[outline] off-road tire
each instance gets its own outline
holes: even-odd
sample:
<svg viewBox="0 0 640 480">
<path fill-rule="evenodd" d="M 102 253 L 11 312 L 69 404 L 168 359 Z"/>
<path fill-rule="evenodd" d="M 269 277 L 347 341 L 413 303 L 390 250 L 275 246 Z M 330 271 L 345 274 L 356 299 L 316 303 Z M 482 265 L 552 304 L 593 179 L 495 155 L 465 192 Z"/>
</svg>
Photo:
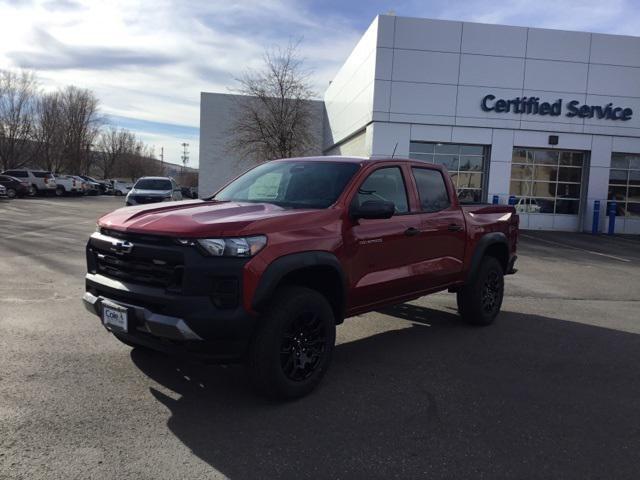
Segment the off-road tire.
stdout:
<svg viewBox="0 0 640 480">
<path fill-rule="evenodd" d="M 500 311 L 504 293 L 504 271 L 500 262 L 494 257 L 483 258 L 477 271 L 470 283 L 457 292 L 457 300 L 458 310 L 463 320 L 469 324 L 483 326 L 491 324 Z"/>
<path fill-rule="evenodd" d="M 272 301 L 262 316 L 258 319 L 259 324 L 253 337 L 246 362 L 252 385 L 258 393 L 269 398 L 282 400 L 298 398 L 308 394 L 319 384 L 329 366 L 335 342 L 335 319 L 333 311 L 327 299 L 317 291 L 308 288 L 293 286 L 285 286 L 277 290 Z"/>
</svg>

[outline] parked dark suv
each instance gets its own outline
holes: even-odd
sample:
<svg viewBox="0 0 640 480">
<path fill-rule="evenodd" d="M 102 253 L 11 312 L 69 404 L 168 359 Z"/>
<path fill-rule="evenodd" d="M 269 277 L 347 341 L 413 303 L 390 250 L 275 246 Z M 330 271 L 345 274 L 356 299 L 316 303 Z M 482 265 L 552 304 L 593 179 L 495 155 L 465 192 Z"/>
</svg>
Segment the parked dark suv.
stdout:
<svg viewBox="0 0 640 480">
<path fill-rule="evenodd" d="M 19 179 L 8 175 L 0 175 L 0 185 L 3 185 L 6 189 L 6 195 L 10 198 L 20 197 L 24 196 L 29 195 L 30 191 L 30 184 Z"/>
</svg>

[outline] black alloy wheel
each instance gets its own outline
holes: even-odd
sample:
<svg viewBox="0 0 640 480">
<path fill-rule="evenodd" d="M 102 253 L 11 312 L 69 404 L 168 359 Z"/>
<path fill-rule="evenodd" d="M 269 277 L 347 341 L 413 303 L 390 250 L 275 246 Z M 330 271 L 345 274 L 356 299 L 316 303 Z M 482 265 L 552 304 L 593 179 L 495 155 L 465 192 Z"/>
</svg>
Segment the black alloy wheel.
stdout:
<svg viewBox="0 0 640 480">
<path fill-rule="evenodd" d="M 504 267 L 497 258 L 488 256 L 483 258 L 478 269 L 469 281 L 457 293 L 457 303 L 459 312 L 464 321 L 473 325 L 488 325 L 492 323 L 500 311 L 504 293 Z"/>
<path fill-rule="evenodd" d="M 308 394 L 318 385 L 329 367 L 335 342 L 335 332 L 336 322 L 333 309 L 327 298 L 318 291 L 304 287 L 288 285 L 277 289 L 272 300 L 259 319 L 246 359 L 246 363 L 252 384 L 261 395 L 274 399 L 294 399 Z"/>
<path fill-rule="evenodd" d="M 287 378 L 293 381 L 301 381 L 310 377 L 321 363 L 326 351 L 327 331 L 317 312 L 308 311 L 301 313 L 290 322 L 283 335 L 280 353 L 280 362 L 283 372 Z"/>
<path fill-rule="evenodd" d="M 498 271 L 492 269 L 487 276 L 482 291 L 482 308 L 485 314 L 491 315 L 500 304 L 502 297 L 502 285 L 500 281 Z"/>
</svg>

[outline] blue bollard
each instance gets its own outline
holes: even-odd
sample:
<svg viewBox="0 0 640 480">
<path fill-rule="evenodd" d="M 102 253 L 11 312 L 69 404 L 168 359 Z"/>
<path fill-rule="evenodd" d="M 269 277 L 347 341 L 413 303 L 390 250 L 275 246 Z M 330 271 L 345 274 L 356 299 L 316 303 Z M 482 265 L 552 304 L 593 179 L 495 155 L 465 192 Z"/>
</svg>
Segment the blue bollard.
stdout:
<svg viewBox="0 0 640 480">
<path fill-rule="evenodd" d="M 494 204 L 498 204 L 499 202 L 499 196 L 497 195 L 493 195 L 492 202 Z"/>
<path fill-rule="evenodd" d="M 594 204 L 593 219 L 592 230 L 592 234 L 597 234 L 599 229 L 600 206 L 600 201 L 595 199 Z"/>
<path fill-rule="evenodd" d="M 516 205 L 516 197 L 514 196 L 509 196 L 508 203 L 510 206 Z"/>
<path fill-rule="evenodd" d="M 609 216 L 608 235 L 614 235 L 615 229 L 615 222 L 617 209 L 617 205 L 615 201 L 611 201 L 609 204 L 608 212 Z"/>
</svg>

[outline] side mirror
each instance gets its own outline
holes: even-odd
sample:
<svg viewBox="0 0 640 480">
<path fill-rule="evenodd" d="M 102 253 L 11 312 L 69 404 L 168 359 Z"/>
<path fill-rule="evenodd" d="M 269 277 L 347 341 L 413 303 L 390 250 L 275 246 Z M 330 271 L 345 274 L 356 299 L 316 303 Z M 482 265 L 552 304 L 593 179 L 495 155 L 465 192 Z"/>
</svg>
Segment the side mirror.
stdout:
<svg viewBox="0 0 640 480">
<path fill-rule="evenodd" d="M 369 200 L 364 202 L 359 206 L 353 206 L 350 211 L 350 214 L 353 219 L 387 219 L 393 216 L 395 212 L 395 206 L 393 202 L 377 200 Z"/>
</svg>

